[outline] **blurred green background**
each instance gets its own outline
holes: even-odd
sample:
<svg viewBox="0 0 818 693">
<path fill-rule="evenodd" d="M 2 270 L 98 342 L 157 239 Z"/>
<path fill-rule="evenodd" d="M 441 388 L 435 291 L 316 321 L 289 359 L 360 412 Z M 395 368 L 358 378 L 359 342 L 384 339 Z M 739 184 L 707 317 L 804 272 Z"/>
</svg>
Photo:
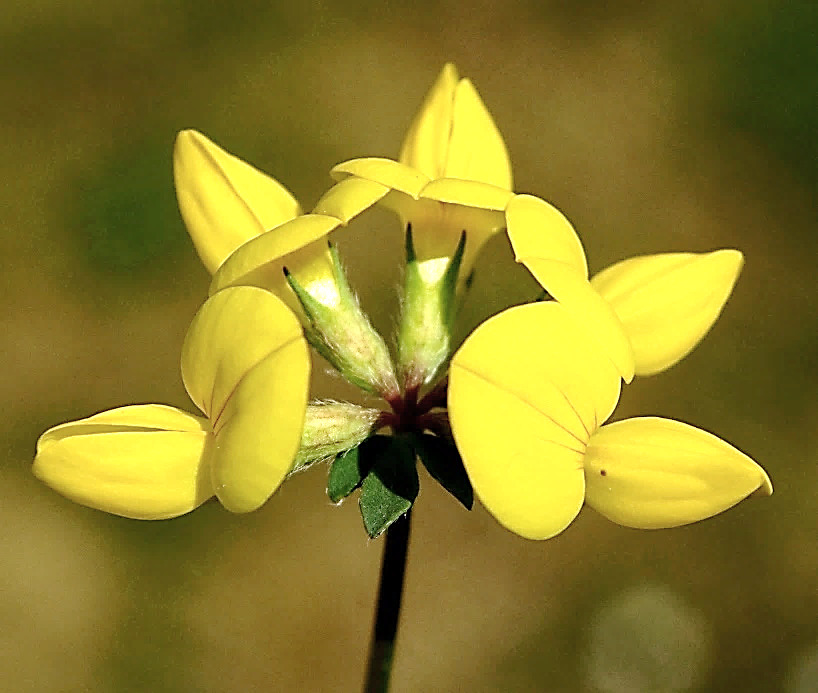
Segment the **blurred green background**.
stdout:
<svg viewBox="0 0 818 693">
<path fill-rule="evenodd" d="M 675 369 L 626 388 L 616 418 L 648 413 L 677 418 L 716 432 L 764 464 L 777 488 L 772 498 L 747 502 L 714 520 L 675 530 L 643 533 L 613 525 L 588 510 L 557 540 L 529 543 L 502 529 L 479 507 L 469 514 L 431 483 L 424 484 L 416 509 L 393 691 L 611 691 L 818 691 L 818 491 L 816 253 L 818 246 L 818 4 L 805 2 L 454 2 L 204 2 L 11 0 L 0 17 L 0 284 L 3 298 L 0 541 L 0 680 L 5 690 L 134 692 L 355 691 L 362 679 L 382 542 L 366 540 L 354 500 L 335 509 L 324 495 L 325 468 L 292 479 L 258 513 L 234 517 L 213 503 L 180 520 L 141 524 L 73 505 L 39 484 L 29 472 L 36 438 L 48 426 L 129 402 L 163 402 L 190 409 L 178 372 L 180 341 L 209 283 L 175 209 L 170 158 L 175 132 L 192 126 L 287 184 L 308 210 L 330 182 L 327 172 L 336 162 L 362 155 L 395 156 L 407 125 L 445 60 L 475 81 L 507 141 L 519 190 L 544 196 L 568 214 L 585 242 L 592 272 L 631 254 L 740 247 L 747 265 L 722 317 L 706 340 Z M 377 212 L 336 236 L 365 307 L 388 332 L 397 302 L 402 240 L 395 220 Z M 534 295 L 534 285 L 497 236 L 482 255 L 464 323 Z M 350 391 L 319 365 L 314 380 L 314 396 L 346 397 Z"/>
</svg>

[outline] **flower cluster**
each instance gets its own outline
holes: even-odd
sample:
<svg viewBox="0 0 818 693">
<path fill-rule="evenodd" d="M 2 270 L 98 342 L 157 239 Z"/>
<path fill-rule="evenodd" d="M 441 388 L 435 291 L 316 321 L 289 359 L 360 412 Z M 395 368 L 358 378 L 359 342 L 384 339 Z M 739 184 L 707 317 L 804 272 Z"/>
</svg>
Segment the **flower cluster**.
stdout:
<svg viewBox="0 0 818 693">
<path fill-rule="evenodd" d="M 331 462 L 327 493 L 336 503 L 357 490 L 366 531 L 375 537 L 411 507 L 419 490 L 417 462 L 469 509 L 474 495 L 501 524 L 525 538 L 546 539 L 563 531 L 586 503 L 616 523 L 639 528 L 671 527 L 711 517 L 753 494 L 773 492 L 762 467 L 721 439 L 684 423 L 652 416 L 609 423 L 624 383 L 666 370 L 690 352 L 714 324 L 731 292 L 744 260 L 737 250 L 649 255 L 623 260 L 590 278 L 584 248 L 570 222 L 546 200 L 513 191 L 510 161 L 503 139 L 472 83 L 447 64 L 432 87 L 405 138 L 398 159 L 358 158 L 332 168 L 335 183 L 307 214 L 284 186 L 190 129 L 179 134 L 174 150 L 174 173 L 180 212 L 203 264 L 213 274 L 208 298 L 192 321 L 182 348 L 181 367 L 184 385 L 203 417 L 159 404 L 126 406 L 51 428 L 38 441 L 33 473 L 75 502 L 130 518 L 161 519 L 187 513 L 214 496 L 231 512 L 249 512 L 261 506 L 288 476 L 323 459 Z M 406 262 L 395 349 L 373 328 L 350 286 L 331 235 L 377 204 L 396 212 L 405 231 Z M 503 311 L 478 326 L 458 348 L 452 330 L 477 254 L 489 238 L 505 229 L 516 259 L 544 288 L 541 299 Z M 384 411 L 349 403 L 309 401 L 309 344 L 353 384 L 385 401 Z"/>
</svg>

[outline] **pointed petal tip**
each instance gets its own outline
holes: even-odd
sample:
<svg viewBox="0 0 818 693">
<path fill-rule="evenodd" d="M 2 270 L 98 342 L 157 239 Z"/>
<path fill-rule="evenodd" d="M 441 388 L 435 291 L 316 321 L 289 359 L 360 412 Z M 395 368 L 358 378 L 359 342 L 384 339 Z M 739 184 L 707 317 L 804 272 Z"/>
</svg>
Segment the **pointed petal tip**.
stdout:
<svg viewBox="0 0 818 693">
<path fill-rule="evenodd" d="M 691 258 L 691 263 L 706 263 L 712 266 L 715 273 L 716 268 L 733 282 L 734 284 L 743 267 L 744 263 L 744 256 L 742 252 L 736 249 L 719 249 L 714 251 L 698 254 L 693 254 Z"/>
<path fill-rule="evenodd" d="M 755 496 L 768 497 L 773 494 L 773 486 L 771 480 L 765 470 L 759 466 L 759 470 L 761 474 L 761 485 L 750 495 Z"/>
<path fill-rule="evenodd" d="M 177 167 L 182 163 L 181 159 L 190 155 L 194 149 L 203 150 L 216 150 L 221 148 L 205 135 L 199 131 L 191 128 L 179 130 L 174 141 L 173 156 L 174 166 Z"/>
<path fill-rule="evenodd" d="M 175 139 L 176 144 L 182 144 L 194 140 L 201 138 L 205 138 L 203 134 L 196 130 L 191 128 L 186 128 L 178 132 Z"/>
<path fill-rule="evenodd" d="M 456 82 L 459 78 L 459 74 L 458 70 L 456 66 L 453 62 L 446 62 L 441 70 L 441 74 L 452 79 Z"/>
<path fill-rule="evenodd" d="M 739 249 L 726 248 L 713 251 L 710 254 L 714 256 L 718 256 L 727 259 L 729 258 L 731 262 L 740 267 L 744 262 L 744 255 Z"/>
</svg>

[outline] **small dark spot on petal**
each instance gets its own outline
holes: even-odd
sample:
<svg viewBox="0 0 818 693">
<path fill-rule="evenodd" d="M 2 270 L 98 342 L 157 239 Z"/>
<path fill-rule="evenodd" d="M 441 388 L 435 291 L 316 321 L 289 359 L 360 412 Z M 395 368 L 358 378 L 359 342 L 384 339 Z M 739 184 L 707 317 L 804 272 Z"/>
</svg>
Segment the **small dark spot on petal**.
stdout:
<svg viewBox="0 0 818 693">
<path fill-rule="evenodd" d="M 606 476 L 607 474 L 606 470 L 605 469 L 601 469 L 600 471 L 600 475 L 602 476 Z"/>
</svg>

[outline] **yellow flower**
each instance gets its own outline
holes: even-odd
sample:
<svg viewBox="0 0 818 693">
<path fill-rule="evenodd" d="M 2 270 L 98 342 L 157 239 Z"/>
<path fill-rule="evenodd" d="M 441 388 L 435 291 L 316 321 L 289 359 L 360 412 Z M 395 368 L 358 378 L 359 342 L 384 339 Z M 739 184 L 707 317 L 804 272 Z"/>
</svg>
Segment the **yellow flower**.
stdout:
<svg viewBox="0 0 818 693">
<path fill-rule="evenodd" d="M 488 239 L 504 225 L 504 210 L 511 197 L 512 176 L 508 154 L 499 131 L 471 82 L 459 78 L 453 65 L 447 64 L 443 69 L 415 117 L 401 147 L 400 161 L 382 158 L 360 158 L 341 163 L 332 169 L 331 174 L 340 184 L 377 185 L 379 204 L 397 212 L 407 230 L 407 264 L 398 339 L 398 360 L 405 391 L 414 391 L 438 377 L 451 352 L 454 295 L 466 282 L 478 252 Z M 325 204 L 324 212 L 338 216 L 334 206 Z"/>
<path fill-rule="evenodd" d="M 336 252 L 328 244 L 327 235 L 384 197 L 389 189 L 365 180 L 347 180 L 331 188 L 319 201 L 313 213 L 301 216 L 298 204 L 280 184 L 220 148 L 195 131 L 183 131 L 177 138 L 174 160 L 177 194 L 183 217 L 204 263 L 214 274 L 210 288 L 211 295 L 227 287 L 254 286 L 268 290 L 288 304 L 309 331 L 307 335 L 317 350 L 355 384 L 389 398 L 396 395 L 398 388 L 388 350 L 381 337 L 374 332 L 347 283 Z"/>
<path fill-rule="evenodd" d="M 525 265 L 543 287 L 593 333 L 628 382 L 633 375 L 651 375 L 671 367 L 692 350 L 711 328 L 729 297 L 743 263 L 742 254 L 736 250 L 720 250 L 709 253 L 667 253 L 630 258 L 608 267 L 588 281 L 587 263 L 582 245 L 572 226 L 560 212 L 541 199 L 528 195 L 518 195 L 509 204 L 506 211 L 508 232 L 517 261 Z"/>
<path fill-rule="evenodd" d="M 157 404 L 126 406 L 54 427 L 39 438 L 33 469 L 35 475 L 54 489 L 78 503 L 123 516 L 140 519 L 164 519 L 189 512 L 214 495 L 232 512 L 247 512 L 260 507 L 278 487 L 292 467 L 299 447 L 306 408 L 310 367 L 308 351 L 298 320 L 278 298 L 257 288 L 241 287 L 224 290 L 210 298 L 196 315 L 185 338 L 182 353 L 182 377 L 188 393 L 205 417 Z"/>
<path fill-rule="evenodd" d="M 342 290 L 336 285 L 333 259 L 325 242 L 328 234 L 377 202 L 388 191 L 385 187 L 362 181 L 351 181 L 333 187 L 320 200 L 312 214 L 302 215 L 300 205 L 281 184 L 240 159 L 230 154 L 193 129 L 178 133 L 174 150 L 174 174 L 177 196 L 182 217 L 204 264 L 214 276 L 210 288 L 211 295 L 228 286 L 252 285 L 272 291 L 298 315 L 302 315 L 302 307 L 281 271 L 286 266 L 308 293 L 327 306 L 335 306 L 341 298 Z"/>
<path fill-rule="evenodd" d="M 356 159 L 339 164 L 331 171 L 336 180 L 353 176 L 386 186 L 392 192 L 381 200 L 382 204 L 397 212 L 405 225 L 411 224 L 415 255 L 428 282 L 439 279 L 445 272 L 449 259 L 454 255 L 462 233 L 466 231 L 466 243 L 461 265 L 461 278 L 467 276 L 480 249 L 491 235 L 504 226 L 503 211 L 511 196 L 512 178 L 510 162 L 503 139 L 492 118 L 470 80 L 459 79 L 455 67 L 448 63 L 427 95 L 408 131 L 400 151 L 399 161 L 379 158 Z"/>
<path fill-rule="evenodd" d="M 585 502 L 615 522 L 637 528 L 669 527 L 694 522 L 724 511 L 752 493 L 770 494 L 773 488 L 765 471 L 747 456 L 715 436 L 680 422 L 657 418 L 635 418 L 603 426 L 619 399 L 620 373 L 577 322 L 569 309 L 556 302 L 541 302 L 509 309 L 480 325 L 453 357 L 447 401 L 453 434 L 477 497 L 502 525 L 528 539 L 547 539 L 566 529 Z"/>
<path fill-rule="evenodd" d="M 181 214 L 198 253 L 206 268 L 213 273 L 235 249 L 248 240 L 301 214 L 299 203 L 281 184 L 229 153 L 195 130 L 186 130 L 178 133 L 174 147 L 173 164 L 176 193 Z"/>
</svg>

